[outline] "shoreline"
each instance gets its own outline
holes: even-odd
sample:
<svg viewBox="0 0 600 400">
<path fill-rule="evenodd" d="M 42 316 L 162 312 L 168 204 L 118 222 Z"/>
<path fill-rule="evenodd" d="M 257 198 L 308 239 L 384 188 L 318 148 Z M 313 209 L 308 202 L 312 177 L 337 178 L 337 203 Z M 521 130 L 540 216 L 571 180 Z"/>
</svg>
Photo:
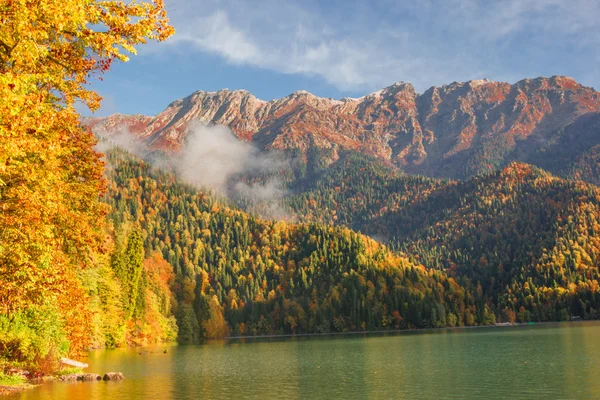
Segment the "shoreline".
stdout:
<svg viewBox="0 0 600 400">
<path fill-rule="evenodd" d="M 426 328 L 406 329 L 382 330 L 360 331 L 343 332 L 313 333 L 287 334 L 244 336 L 230 336 L 219 339 L 210 339 L 206 342 L 224 340 L 268 339 L 308 337 L 324 337 L 370 335 L 397 334 L 426 333 L 430 332 L 432 333 L 444 331 L 456 331 L 472 329 L 499 328 L 509 328 L 544 325 L 571 323 L 581 323 L 598 321 L 600 320 L 581 320 L 579 321 L 555 321 L 535 322 L 513 323 L 499 323 L 492 325 L 461 326 L 453 327 Z"/>
</svg>

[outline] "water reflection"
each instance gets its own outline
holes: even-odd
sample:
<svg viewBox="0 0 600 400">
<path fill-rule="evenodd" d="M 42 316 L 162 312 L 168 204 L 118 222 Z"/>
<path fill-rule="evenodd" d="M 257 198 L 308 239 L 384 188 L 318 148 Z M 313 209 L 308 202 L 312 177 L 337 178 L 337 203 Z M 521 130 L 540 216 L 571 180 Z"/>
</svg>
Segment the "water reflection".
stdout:
<svg viewBox="0 0 600 400">
<path fill-rule="evenodd" d="M 309 338 L 271 339 L 221 341 L 199 346 L 173 346 L 165 355 L 163 346 L 143 350 L 122 349 L 91 352 L 88 361 L 91 372 L 123 371 L 127 379 L 122 382 L 76 383 L 71 384 L 59 383 L 47 384 L 12 397 L 24 399 L 69 399 L 78 400 L 109 399 L 164 399 L 283 398 L 288 399 L 379 398 L 600 398 L 600 381 L 595 378 L 600 368 L 600 323 L 567 324 L 524 327 L 437 331 L 428 333 L 366 336 L 362 335 Z"/>
<path fill-rule="evenodd" d="M 358 398 L 365 398 L 368 378 L 367 376 L 365 354 L 365 339 L 358 336 L 333 339 L 329 338 L 324 341 L 305 339 L 296 341 L 295 356 L 301 369 L 299 398 L 324 398 L 331 399 L 344 397 L 349 393 Z"/>
</svg>

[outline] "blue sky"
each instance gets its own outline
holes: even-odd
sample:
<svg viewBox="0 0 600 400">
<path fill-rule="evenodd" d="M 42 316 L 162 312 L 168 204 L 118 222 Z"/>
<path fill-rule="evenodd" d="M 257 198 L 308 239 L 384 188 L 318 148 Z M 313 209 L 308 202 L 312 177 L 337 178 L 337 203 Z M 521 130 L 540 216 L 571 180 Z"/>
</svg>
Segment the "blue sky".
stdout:
<svg viewBox="0 0 600 400">
<path fill-rule="evenodd" d="M 166 42 L 143 45 L 129 63 L 115 64 L 102 81 L 92 85 L 106 99 L 97 116 L 117 112 L 153 115 L 161 111 L 172 101 L 198 90 L 245 89 L 264 100 L 282 97 L 302 88 L 320 96 L 336 98 L 361 96 L 399 81 L 411 82 L 420 93 L 431 86 L 482 78 L 512 82 L 528 77 L 567 75 L 586 85 L 600 89 L 600 4 L 599 0 L 363 0 L 296 0 L 164 0 L 177 34 Z"/>
</svg>

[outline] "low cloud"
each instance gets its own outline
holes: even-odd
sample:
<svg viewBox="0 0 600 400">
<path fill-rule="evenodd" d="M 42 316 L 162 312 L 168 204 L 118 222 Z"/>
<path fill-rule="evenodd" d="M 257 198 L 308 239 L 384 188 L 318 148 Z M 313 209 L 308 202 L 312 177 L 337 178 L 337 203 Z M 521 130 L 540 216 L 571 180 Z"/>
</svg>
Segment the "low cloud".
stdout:
<svg viewBox="0 0 600 400">
<path fill-rule="evenodd" d="M 231 200 L 248 211 L 256 213 L 266 218 L 291 220 L 293 219 L 282 204 L 286 192 L 283 181 L 278 176 L 290 168 L 289 162 L 274 153 L 262 152 L 250 143 L 239 140 L 228 127 L 221 125 L 211 125 L 203 123 L 191 124 L 182 149 L 177 153 L 159 157 L 149 151 L 147 143 L 138 139 L 126 129 L 122 129 L 115 133 L 103 136 L 95 149 L 102 153 L 115 146 L 121 147 L 151 163 L 154 167 L 171 169 L 181 178 L 188 183 Z"/>
<path fill-rule="evenodd" d="M 177 156 L 175 162 L 175 167 L 179 175 L 187 181 L 199 187 L 208 188 L 237 202 L 243 204 L 248 211 L 255 212 L 264 217 L 280 219 L 290 219 L 288 213 L 284 211 L 282 204 L 285 193 L 282 181 L 277 177 L 277 173 L 289 169 L 289 164 L 273 153 L 262 152 L 250 143 L 239 140 L 228 127 L 220 125 L 212 125 L 197 123 L 190 128 L 183 148 Z"/>
<path fill-rule="evenodd" d="M 97 133 L 99 140 L 95 147 L 96 152 L 104 153 L 110 149 L 116 147 L 122 148 L 142 158 L 147 158 L 148 152 L 148 145 L 143 141 L 137 138 L 135 135 L 131 134 L 127 128 L 123 127 L 115 132 L 109 134 L 107 133 Z"/>
<path fill-rule="evenodd" d="M 208 187 L 222 194 L 226 194 L 230 178 L 245 171 L 250 169 L 253 162 L 258 156 L 256 150 L 249 144 L 238 140 L 226 126 L 212 126 L 197 124 L 190 129 L 183 148 L 177 156 L 176 168 L 181 177 L 197 186 Z"/>
</svg>

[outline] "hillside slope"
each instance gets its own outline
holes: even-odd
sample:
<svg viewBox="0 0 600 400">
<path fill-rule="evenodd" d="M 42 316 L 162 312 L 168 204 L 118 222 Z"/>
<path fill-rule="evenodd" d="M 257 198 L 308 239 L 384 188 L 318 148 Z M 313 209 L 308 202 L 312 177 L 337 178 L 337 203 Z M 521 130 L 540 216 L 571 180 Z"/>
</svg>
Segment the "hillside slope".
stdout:
<svg viewBox="0 0 600 400">
<path fill-rule="evenodd" d="M 600 274 L 600 189 L 594 185 L 558 178 L 529 165 L 514 163 L 495 173 L 442 187 L 434 194 L 386 217 L 389 227 L 394 230 L 395 241 L 399 248 L 408 253 L 421 255 L 418 260 L 432 267 L 442 268 L 452 276 L 466 276 L 480 284 L 486 296 L 497 301 L 497 308 L 523 306 L 533 313 L 536 320 L 558 319 L 556 301 L 570 296 L 578 300 L 569 307 L 576 316 L 598 318 L 598 282 Z"/>
<path fill-rule="evenodd" d="M 115 233 L 132 225 L 142 232 L 146 254 L 159 253 L 172 266 L 175 276 L 172 289 L 175 294 L 173 309 L 181 341 L 191 341 L 203 337 L 220 337 L 230 334 L 263 334 L 306 333 L 434 327 L 490 323 L 494 320 L 492 312 L 474 297 L 469 289 L 462 287 L 442 271 L 429 270 L 393 253 L 384 246 L 369 238 L 344 227 L 335 227 L 314 223 L 289 224 L 284 222 L 265 221 L 229 207 L 192 187 L 182 183 L 172 174 L 158 170 L 122 151 L 112 150 L 107 153 L 109 188 L 106 199 L 112 209 L 109 219 Z"/>
<path fill-rule="evenodd" d="M 594 185 L 558 178 L 527 164 L 512 164 L 498 172 L 460 182 L 399 175 L 397 171 L 356 155 L 344 156 L 309 188 L 287 199 L 289 207 L 309 222 L 295 224 L 263 220 L 234 209 L 178 181 L 174 175 L 157 170 L 123 153 L 108 153 L 111 164 L 108 200 L 113 207 L 112 222 L 115 227 L 134 223 L 142 228 L 147 252 L 158 251 L 173 267 L 175 274 L 176 311 L 181 340 L 221 336 L 227 333 L 246 334 L 319 332 L 484 324 L 496 321 L 547 321 L 568 319 L 572 314 L 591 319 L 600 317 L 599 264 L 600 260 L 600 189 Z M 379 234 L 402 253 L 395 254 L 382 245 L 343 226 L 327 226 L 331 223 L 342 223 L 375 236 Z M 356 168 L 347 170 L 343 162 Z"/>
<path fill-rule="evenodd" d="M 447 181 L 430 178 L 400 175 L 392 169 L 355 155 L 335 163 L 314 182 L 313 186 L 288 198 L 288 204 L 302 219 L 346 225 L 386 242 L 409 256 L 412 261 L 446 272 L 460 281 L 464 278 L 481 287 L 481 292 L 486 302 L 501 314 L 505 307 L 509 310 L 525 309 L 532 320 L 549 320 L 565 318 L 564 309 L 583 317 L 598 318 L 598 285 L 600 261 L 600 188 L 580 181 L 565 180 L 526 164 L 513 163 L 499 171 L 464 181 Z M 512 319 L 514 314 L 503 314 L 503 319 Z"/>
</svg>

